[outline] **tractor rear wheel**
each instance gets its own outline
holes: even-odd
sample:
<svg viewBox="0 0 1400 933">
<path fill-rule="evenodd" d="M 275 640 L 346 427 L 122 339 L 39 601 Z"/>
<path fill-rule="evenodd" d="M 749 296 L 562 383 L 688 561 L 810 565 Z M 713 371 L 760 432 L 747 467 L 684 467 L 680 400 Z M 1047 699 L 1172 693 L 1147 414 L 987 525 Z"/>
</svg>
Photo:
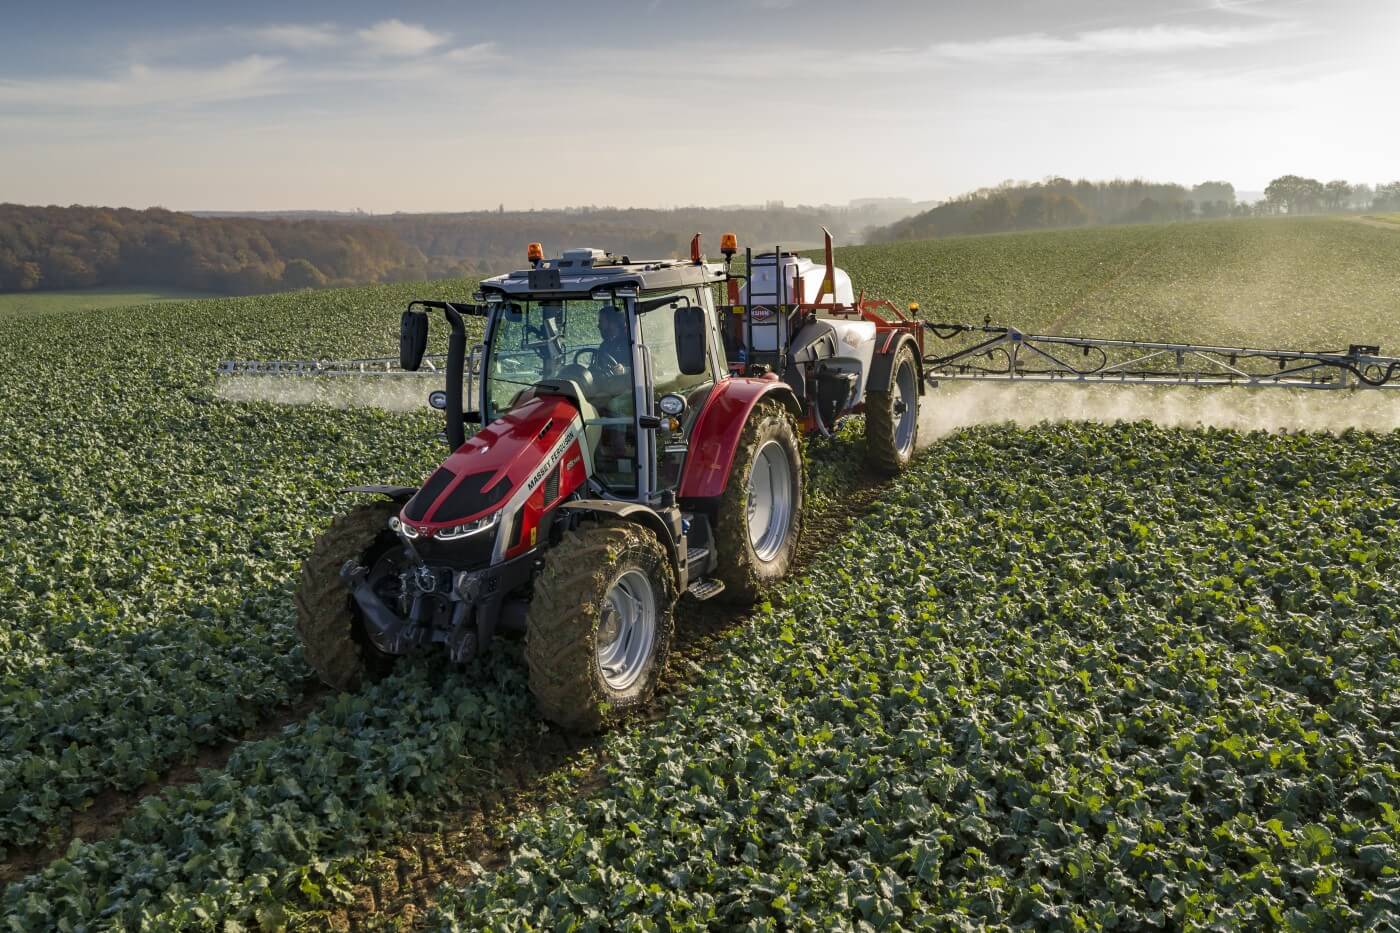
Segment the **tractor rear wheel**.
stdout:
<svg viewBox="0 0 1400 933">
<path fill-rule="evenodd" d="M 916 354 L 906 342 L 896 352 L 890 374 L 890 384 L 886 389 L 866 392 L 865 417 L 868 465 L 880 474 L 892 476 L 902 472 L 909 464 L 917 447 L 919 412 L 919 374 Z"/>
<path fill-rule="evenodd" d="M 354 690 L 366 679 L 375 680 L 389 673 L 395 657 L 381 651 L 368 641 L 359 612 L 339 572 L 346 561 L 354 559 L 365 566 L 373 566 L 380 556 L 398 543 L 386 522 L 400 510 L 400 504 L 390 501 L 377 501 L 359 505 L 335 519 L 327 531 L 320 536 L 300 569 L 300 583 L 294 597 L 297 614 L 297 630 L 302 640 L 305 659 L 325 683 L 337 689 Z"/>
<path fill-rule="evenodd" d="M 718 551 L 718 566 L 714 576 L 726 586 L 722 597 L 731 602 L 749 603 L 785 576 L 795 560 L 802 522 L 803 480 L 802 450 L 797 429 L 786 409 L 777 400 L 760 402 L 752 412 L 741 433 L 728 483 L 719 503 L 714 532 Z"/>
<path fill-rule="evenodd" d="M 545 554 L 543 569 L 536 578 L 528 613 L 525 648 L 530 688 L 544 717 L 573 732 L 596 732 L 652 699 L 661 677 L 674 632 L 673 608 L 677 597 L 675 573 L 668 554 L 654 534 L 629 523 L 585 524 L 564 533 L 562 540 Z"/>
</svg>

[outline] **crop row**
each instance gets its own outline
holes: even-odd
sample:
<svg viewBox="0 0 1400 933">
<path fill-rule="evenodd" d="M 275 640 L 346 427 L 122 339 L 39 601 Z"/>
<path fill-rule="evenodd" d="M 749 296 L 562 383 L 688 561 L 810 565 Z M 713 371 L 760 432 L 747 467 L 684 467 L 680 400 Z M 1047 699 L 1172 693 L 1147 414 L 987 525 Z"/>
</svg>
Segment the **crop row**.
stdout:
<svg viewBox="0 0 1400 933">
<path fill-rule="evenodd" d="M 1400 725 L 1400 648 L 1394 587 L 1400 460 L 1388 438 L 1198 434 L 1131 426 L 976 430 L 939 444 L 866 521 L 722 646 L 730 656 L 661 723 L 609 739 L 611 769 L 593 797 L 563 803 L 515 828 L 513 863 L 447 902 L 438 920 L 467 928 L 578 920 L 599 926 L 736 924 L 754 914 L 774 925 L 1006 923 L 1356 924 L 1400 909 L 1395 732 Z M 299 907 L 348 896 L 342 867 L 449 804 L 497 785 L 496 756 L 537 729 L 518 663 L 507 653 L 466 676 L 434 664 L 414 665 L 357 695 L 337 697 L 279 736 L 240 747 L 226 768 L 142 803 L 112 840 L 72 846 L 65 856 L 0 896 L 0 909 L 16 928 L 92 925 L 196 928 L 230 919 L 279 924 Z"/>
<path fill-rule="evenodd" d="M 6 919 L 15 930 L 82 927 L 100 923 L 117 928 L 188 929 L 215 926 L 228 919 L 278 927 L 302 910 L 349 896 L 345 868 L 387 844 L 404 829 L 431 825 L 444 811 L 474 797 L 509 788 L 510 779 L 495 767 L 509 748 L 517 748 L 545 726 L 535 715 L 517 646 L 503 642 L 491 658 L 463 670 L 432 657 L 403 662 L 391 677 L 356 692 L 328 698 L 302 722 L 290 724 L 278 736 L 239 745 L 223 769 L 202 771 L 197 781 L 142 799 L 113 838 L 93 843 L 78 841 L 42 871 L 0 892 L 0 929 Z M 841 444 L 813 442 L 812 500 L 816 508 L 830 508 L 834 491 L 849 486 L 861 463 L 859 449 L 848 436 Z"/>
<path fill-rule="evenodd" d="M 59 314 L 0 323 L 0 848 L 50 839 L 66 812 L 106 787 L 132 788 L 157 778 L 200 746 L 237 736 L 272 708 L 297 699 L 307 676 L 291 627 L 290 580 L 314 533 L 344 501 L 337 489 L 356 482 L 415 481 L 432 464 L 438 423 L 426 415 L 405 418 L 374 411 L 228 405 L 209 401 L 213 367 L 219 357 L 372 351 L 392 346 L 398 294 L 379 289 L 322 296 L 160 305 L 91 315 Z"/>
<path fill-rule="evenodd" d="M 756 928 L 1210 926 L 1354 927 L 1400 913 L 1400 606 L 1396 577 L 1400 527 L 1400 457 L 1394 437 L 1171 432 L 1137 425 L 975 430 L 938 445 L 883 501 L 879 511 L 729 642 L 729 659 L 655 727 L 613 736 L 596 795 L 560 803 L 515 825 L 510 864 L 445 901 L 437 920 L 459 929 L 552 927 L 680 929 L 750 925 Z"/>
</svg>

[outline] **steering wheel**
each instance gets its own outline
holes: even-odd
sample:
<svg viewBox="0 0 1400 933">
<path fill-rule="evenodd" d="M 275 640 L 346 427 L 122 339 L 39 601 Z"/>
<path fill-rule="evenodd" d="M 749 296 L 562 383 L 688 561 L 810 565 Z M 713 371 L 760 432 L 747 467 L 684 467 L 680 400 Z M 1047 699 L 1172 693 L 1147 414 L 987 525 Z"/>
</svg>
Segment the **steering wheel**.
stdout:
<svg viewBox="0 0 1400 933">
<path fill-rule="evenodd" d="M 586 367 L 591 367 L 596 353 L 596 348 L 590 347 L 582 347 L 574 349 L 571 361 L 572 364 L 579 365 Z M 587 354 L 587 361 L 585 362 L 580 358 Z"/>
</svg>

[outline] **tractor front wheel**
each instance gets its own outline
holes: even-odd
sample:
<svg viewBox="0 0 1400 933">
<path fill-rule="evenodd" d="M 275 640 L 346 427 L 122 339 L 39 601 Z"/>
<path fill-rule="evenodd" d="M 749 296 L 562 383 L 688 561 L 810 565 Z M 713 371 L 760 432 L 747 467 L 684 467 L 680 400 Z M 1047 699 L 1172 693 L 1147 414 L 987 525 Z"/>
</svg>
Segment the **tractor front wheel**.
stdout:
<svg viewBox="0 0 1400 933">
<path fill-rule="evenodd" d="M 777 401 L 760 401 L 742 430 L 727 485 L 719 503 L 715 526 L 718 566 L 714 576 L 725 585 L 724 599 L 737 603 L 753 603 L 761 593 L 786 575 L 795 559 L 802 521 L 803 495 L 802 452 L 797 429 L 786 409 Z"/>
<path fill-rule="evenodd" d="M 866 392 L 865 417 L 868 465 L 878 473 L 888 476 L 896 475 L 907 467 L 916 450 L 919 424 L 919 373 L 916 355 L 909 344 L 905 342 L 896 352 L 890 374 L 890 385 L 883 390 Z"/>
<path fill-rule="evenodd" d="M 302 640 L 305 659 L 327 685 L 344 690 L 354 690 L 366 679 L 377 679 L 388 673 L 395 657 L 379 650 L 368 640 L 358 609 L 339 573 L 348 559 L 369 567 L 399 542 L 386 523 L 401 507 L 399 503 L 380 500 L 356 506 L 338 518 L 318 540 L 301 567 L 300 583 L 294 597 L 297 614 L 297 630 Z"/>
<path fill-rule="evenodd" d="M 666 551 L 654 534 L 633 524 L 585 524 L 564 533 L 561 542 L 547 552 L 543 568 L 537 577 L 528 613 L 525 650 L 530 688 L 544 717 L 573 732 L 596 732 L 651 699 L 660 680 L 674 632 L 673 606 L 677 598 L 675 573 Z"/>
</svg>

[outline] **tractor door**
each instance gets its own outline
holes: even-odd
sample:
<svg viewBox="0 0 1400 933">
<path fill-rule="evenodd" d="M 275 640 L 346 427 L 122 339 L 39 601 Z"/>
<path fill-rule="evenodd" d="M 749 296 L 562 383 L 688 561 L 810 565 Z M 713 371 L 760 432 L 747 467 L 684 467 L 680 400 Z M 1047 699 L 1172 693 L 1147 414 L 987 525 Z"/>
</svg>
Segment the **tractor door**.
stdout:
<svg viewBox="0 0 1400 933">
<path fill-rule="evenodd" d="M 640 316 L 642 341 L 650 367 L 648 412 L 661 419 L 661 426 L 655 429 L 655 472 L 651 488 L 656 491 L 674 490 L 678 487 L 688 449 L 689 433 L 703 407 L 704 400 L 715 384 L 717 360 L 712 334 L 707 340 L 707 369 L 702 374 L 685 374 L 681 370 L 676 341 L 675 312 L 668 303 Z M 673 294 L 679 306 L 705 306 L 708 321 L 714 319 L 709 289 L 690 288 L 647 296 L 647 303 L 666 294 Z"/>
</svg>

